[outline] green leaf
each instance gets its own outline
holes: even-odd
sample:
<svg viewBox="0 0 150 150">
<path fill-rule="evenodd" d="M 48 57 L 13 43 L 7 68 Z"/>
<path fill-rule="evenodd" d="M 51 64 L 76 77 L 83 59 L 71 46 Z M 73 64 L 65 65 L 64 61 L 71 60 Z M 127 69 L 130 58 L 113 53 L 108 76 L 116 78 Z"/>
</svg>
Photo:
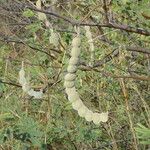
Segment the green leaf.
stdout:
<svg viewBox="0 0 150 150">
<path fill-rule="evenodd" d="M 28 9 L 23 12 L 23 16 L 28 17 L 33 17 L 35 15 L 34 12 L 29 9 Z"/>
</svg>

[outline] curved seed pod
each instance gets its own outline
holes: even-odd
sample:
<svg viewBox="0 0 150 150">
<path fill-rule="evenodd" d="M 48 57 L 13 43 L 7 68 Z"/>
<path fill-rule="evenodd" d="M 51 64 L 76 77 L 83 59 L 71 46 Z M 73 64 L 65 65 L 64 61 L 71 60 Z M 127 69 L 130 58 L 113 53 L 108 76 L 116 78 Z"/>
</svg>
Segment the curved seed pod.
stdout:
<svg viewBox="0 0 150 150">
<path fill-rule="evenodd" d="M 38 99 L 42 98 L 43 94 L 42 90 L 38 91 L 35 91 L 32 89 L 31 88 L 28 92 L 29 95 L 35 97 L 33 98 L 38 98 Z"/>
<path fill-rule="evenodd" d="M 75 87 L 71 87 L 73 88 L 66 88 L 66 92 L 68 96 L 68 100 L 71 102 L 72 102 L 76 101 L 80 99 L 79 95 L 76 91 Z"/>
<path fill-rule="evenodd" d="M 69 65 L 67 69 L 68 72 L 71 73 L 75 73 L 77 69 L 77 66 L 73 65 Z"/>
<path fill-rule="evenodd" d="M 87 113 L 88 109 L 84 104 L 82 107 L 77 110 L 80 117 L 85 117 L 86 113 Z"/>
<path fill-rule="evenodd" d="M 19 72 L 19 83 L 22 85 L 27 83 L 25 76 L 25 73 L 23 65 L 24 65 L 22 61 L 22 66 L 20 71 Z"/>
<path fill-rule="evenodd" d="M 93 112 L 90 110 L 88 110 L 85 115 L 86 122 L 87 121 L 89 122 L 92 121 Z"/>
<path fill-rule="evenodd" d="M 69 73 L 65 75 L 65 81 L 73 81 L 76 77 L 76 75 L 74 74 Z"/>
<path fill-rule="evenodd" d="M 77 65 L 77 64 L 79 60 L 79 58 L 78 57 L 74 57 L 74 56 L 70 58 L 69 63 L 71 65 Z"/>
<path fill-rule="evenodd" d="M 101 113 L 100 116 L 100 120 L 103 122 L 107 122 L 108 120 L 108 112 L 104 113 Z"/>
<path fill-rule="evenodd" d="M 73 47 L 71 52 L 71 56 L 74 57 L 78 57 L 80 54 L 80 48 L 78 47 Z"/>
<path fill-rule="evenodd" d="M 27 93 L 31 96 L 34 96 L 34 98 L 42 98 L 43 93 L 42 90 L 39 92 L 35 91 L 32 89 L 31 88 L 29 85 L 29 84 L 26 79 L 25 76 L 25 72 L 23 66 L 23 61 L 22 63 L 22 67 L 20 71 L 19 72 L 19 83 L 21 84 L 22 88 L 23 91 Z"/>
<path fill-rule="evenodd" d="M 65 89 L 66 88 L 70 88 L 74 87 L 74 82 L 72 81 L 65 81 L 64 84 Z"/>
<path fill-rule="evenodd" d="M 93 113 L 92 118 L 92 119 L 94 123 L 94 124 L 98 125 L 100 123 L 101 119 L 101 115 L 98 113 Z"/>
<path fill-rule="evenodd" d="M 89 65 L 92 66 L 94 62 L 94 46 L 92 36 L 90 29 L 90 27 L 88 26 L 86 26 L 84 27 L 86 32 L 86 36 L 88 40 L 90 46 L 90 50 L 91 54 L 90 59 L 91 59 Z"/>
<path fill-rule="evenodd" d="M 76 93 L 76 88 L 74 87 L 70 88 L 65 88 L 66 93 L 69 95 L 73 93 Z"/>
<path fill-rule="evenodd" d="M 45 14 L 41 12 L 36 13 L 38 14 L 38 19 L 43 21 L 47 20 L 47 18 Z M 39 9 L 41 9 L 41 0 L 37 0 L 36 4 L 36 8 Z"/>
<path fill-rule="evenodd" d="M 78 34 L 77 33 L 77 37 L 74 38 L 72 42 L 72 47 L 73 45 L 71 52 L 71 56 L 72 56 L 69 61 L 69 65 L 67 69 L 68 74 L 66 74 L 65 79 L 64 85 L 66 89 L 65 89 L 68 96 L 68 100 L 73 103 L 72 104 L 73 109 L 77 110 L 80 117 L 85 117 L 86 120 L 90 122 L 91 121 L 93 121 L 95 125 L 100 123 L 100 121 L 105 122 L 108 120 L 108 112 L 106 113 L 94 113 L 85 106 L 80 98 L 78 93 L 74 85 L 74 81 L 76 77 L 75 73 L 77 69 L 77 64 L 79 59 L 78 58 L 80 54 L 80 41 L 79 30 L 80 29 L 76 30 Z M 91 41 L 89 45 L 90 45 L 91 51 L 91 64 L 94 59 L 94 55 L 93 50 L 94 52 L 94 47 L 91 32 L 89 27 L 88 27 L 85 29 L 89 31 L 86 34 L 86 35 L 90 41 Z"/>
<path fill-rule="evenodd" d="M 30 89 L 30 85 L 29 87 L 28 83 L 24 83 L 26 84 L 23 84 L 22 89 L 24 92 L 28 92 Z"/>
<path fill-rule="evenodd" d="M 56 48 L 59 44 L 59 34 L 53 31 L 55 30 L 51 29 L 51 36 L 49 38 L 49 42 L 55 46 Z"/>
<path fill-rule="evenodd" d="M 20 76 L 19 81 L 20 84 L 22 85 L 27 83 L 26 78 L 24 76 Z"/>
<path fill-rule="evenodd" d="M 80 37 L 79 36 L 75 37 L 72 41 L 72 47 L 79 47 L 81 42 Z"/>
<path fill-rule="evenodd" d="M 77 110 L 82 107 L 83 107 L 83 102 L 79 99 L 77 100 L 73 102 L 72 101 L 72 105 L 73 109 Z"/>
</svg>

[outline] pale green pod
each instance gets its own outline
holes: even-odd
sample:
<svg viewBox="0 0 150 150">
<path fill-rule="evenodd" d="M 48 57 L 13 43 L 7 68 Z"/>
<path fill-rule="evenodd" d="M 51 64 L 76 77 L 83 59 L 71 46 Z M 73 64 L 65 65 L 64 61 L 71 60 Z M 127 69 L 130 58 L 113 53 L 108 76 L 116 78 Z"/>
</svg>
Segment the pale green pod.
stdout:
<svg viewBox="0 0 150 150">
<path fill-rule="evenodd" d="M 28 93 L 30 96 L 34 96 L 34 93 L 33 95 L 34 91 L 35 90 L 31 89 L 28 91 Z"/>
<path fill-rule="evenodd" d="M 80 53 L 80 48 L 78 47 L 73 47 L 71 51 L 71 56 L 74 57 L 79 57 Z"/>
<path fill-rule="evenodd" d="M 72 47 L 79 47 L 81 42 L 80 37 L 75 37 L 72 41 Z"/>
<path fill-rule="evenodd" d="M 66 88 L 70 88 L 74 87 L 74 82 L 72 81 L 65 81 L 64 84 L 65 89 Z"/>
<path fill-rule="evenodd" d="M 100 116 L 100 120 L 103 122 L 107 122 L 108 120 L 108 112 L 104 113 L 101 113 Z"/>
<path fill-rule="evenodd" d="M 80 100 L 79 94 L 76 92 L 72 93 L 71 92 L 68 96 L 68 100 L 71 102 L 73 102 L 79 100 Z"/>
<path fill-rule="evenodd" d="M 78 110 L 79 108 L 83 107 L 84 104 L 83 103 L 80 99 L 77 100 L 72 102 L 72 106 L 74 110 Z"/>
<path fill-rule="evenodd" d="M 86 112 L 87 114 L 88 109 L 84 104 L 82 107 L 78 109 L 78 113 L 80 117 L 85 117 Z"/>
<path fill-rule="evenodd" d="M 86 122 L 87 121 L 89 122 L 92 121 L 93 112 L 90 110 L 88 110 L 85 115 Z"/>
<path fill-rule="evenodd" d="M 22 89 L 24 92 L 28 92 L 30 89 L 30 85 L 29 87 L 28 83 L 26 83 L 22 85 Z"/>
<path fill-rule="evenodd" d="M 22 85 L 27 83 L 26 78 L 24 76 L 20 76 L 22 77 L 19 77 L 19 83 Z"/>
<path fill-rule="evenodd" d="M 21 68 L 20 72 L 19 70 L 19 75 L 20 77 L 25 76 L 25 72 L 23 68 Z"/>
<path fill-rule="evenodd" d="M 69 65 L 67 69 L 68 72 L 71 73 L 75 73 L 77 69 L 77 66 L 73 65 Z"/>
<path fill-rule="evenodd" d="M 69 73 L 65 75 L 65 81 L 74 81 L 76 77 L 76 75 L 74 74 Z"/>
<path fill-rule="evenodd" d="M 76 92 L 76 88 L 74 87 L 70 88 L 65 88 L 65 90 L 68 96 L 69 95 L 72 93 L 75 93 Z"/>
<path fill-rule="evenodd" d="M 69 61 L 69 64 L 72 65 L 77 65 L 77 64 L 79 60 L 79 58 L 77 57 L 71 57 Z"/>
<path fill-rule="evenodd" d="M 75 88 L 76 87 L 71 87 L 73 88 L 66 88 L 65 90 L 68 96 L 68 100 L 71 102 L 72 102 L 76 101 L 80 99 L 79 95 Z"/>
<path fill-rule="evenodd" d="M 101 119 L 101 115 L 98 113 L 93 113 L 92 118 L 94 124 L 98 125 L 100 123 Z"/>
<path fill-rule="evenodd" d="M 59 34 L 55 32 L 52 30 L 51 32 L 51 36 L 49 38 L 49 42 L 55 46 L 56 48 L 59 44 Z"/>
</svg>

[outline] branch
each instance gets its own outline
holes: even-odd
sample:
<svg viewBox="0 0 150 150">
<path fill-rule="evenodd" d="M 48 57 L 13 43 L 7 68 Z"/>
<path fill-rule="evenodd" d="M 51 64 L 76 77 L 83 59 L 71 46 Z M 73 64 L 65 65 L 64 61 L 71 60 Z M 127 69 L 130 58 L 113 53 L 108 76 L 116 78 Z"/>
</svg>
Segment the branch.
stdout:
<svg viewBox="0 0 150 150">
<path fill-rule="evenodd" d="M 11 85 L 16 87 L 20 87 L 18 88 L 22 87 L 18 84 L 6 81 L 4 81 L 0 80 L 0 83 Z"/>
<path fill-rule="evenodd" d="M 82 26 L 98 26 L 102 27 L 113 28 L 123 30 L 127 32 L 136 33 L 141 35 L 150 36 L 150 31 L 145 30 L 140 28 L 135 28 L 128 25 L 120 25 L 113 23 L 102 24 L 96 23 L 82 23 L 82 21 L 73 20 L 69 18 L 67 18 L 58 14 L 54 12 L 43 10 L 38 9 L 33 7 L 27 6 L 25 7 L 28 8 L 28 9 L 40 12 L 54 16 L 63 20 L 73 25 Z"/>
<path fill-rule="evenodd" d="M 139 47 L 127 47 L 125 48 L 129 51 L 134 51 L 143 53 L 150 54 L 150 49 Z"/>
</svg>

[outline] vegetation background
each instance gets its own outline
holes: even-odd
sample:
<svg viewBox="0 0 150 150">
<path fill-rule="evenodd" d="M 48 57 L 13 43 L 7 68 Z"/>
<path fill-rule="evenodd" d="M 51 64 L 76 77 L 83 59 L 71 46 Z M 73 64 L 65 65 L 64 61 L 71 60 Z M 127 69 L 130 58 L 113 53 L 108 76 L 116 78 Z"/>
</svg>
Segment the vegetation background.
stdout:
<svg viewBox="0 0 150 150">
<path fill-rule="evenodd" d="M 37 13 L 41 10 L 36 8 L 36 1 L 28 0 L 0 0 L 0 150 L 99 150 L 146 150 L 150 149 L 150 83 L 150 0 L 42 0 L 42 7 L 41 11 L 45 14 L 55 32 L 59 33 L 59 43 L 56 47 L 48 41 L 51 35 L 50 28 L 47 27 L 44 21 L 38 19 Z M 102 123 L 99 125 L 95 125 L 86 121 L 78 116 L 77 112 L 73 110 L 69 102 L 65 93 L 63 84 L 70 53 L 72 39 L 76 34 L 73 27 L 76 25 L 81 27 L 81 31 L 82 43 L 81 48 L 82 50 L 77 75 L 76 86 L 84 103 L 92 110 L 100 112 L 109 110 L 109 119 L 107 123 Z M 18 73 L 21 67 L 22 60 L 24 61 L 26 74 L 32 86 L 35 90 L 44 89 L 44 95 L 43 99 L 34 99 L 23 92 L 21 87 L 18 82 Z M 94 67 L 89 67 L 90 53 L 88 42 L 85 36 L 84 26 L 90 25 L 95 47 Z"/>
</svg>

